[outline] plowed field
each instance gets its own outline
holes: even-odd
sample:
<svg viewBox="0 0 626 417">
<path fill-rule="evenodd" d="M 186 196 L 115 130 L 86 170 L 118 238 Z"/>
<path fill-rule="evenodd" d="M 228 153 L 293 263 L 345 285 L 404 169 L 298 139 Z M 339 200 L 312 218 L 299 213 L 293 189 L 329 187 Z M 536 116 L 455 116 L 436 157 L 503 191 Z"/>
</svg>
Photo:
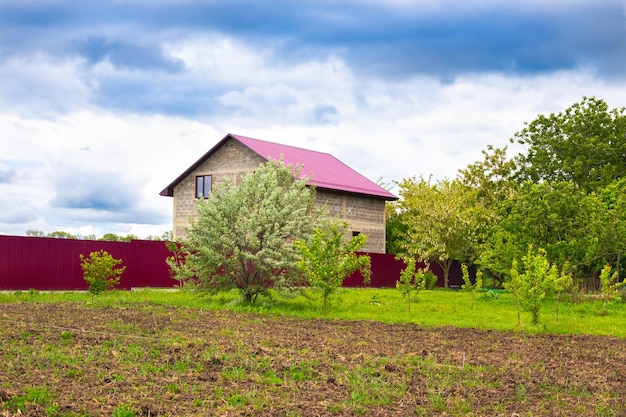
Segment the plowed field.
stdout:
<svg viewBox="0 0 626 417">
<path fill-rule="evenodd" d="M 243 415 L 275 416 L 362 415 L 375 416 L 440 415 L 505 416 L 626 416 L 626 340 L 608 337 L 532 335 L 453 328 L 424 329 L 416 325 L 315 320 L 145 305 L 95 308 L 76 303 L 51 304 L 11 303 L 0 305 L 0 416 L 26 415 L 37 416 L 162 416 Z"/>
</svg>

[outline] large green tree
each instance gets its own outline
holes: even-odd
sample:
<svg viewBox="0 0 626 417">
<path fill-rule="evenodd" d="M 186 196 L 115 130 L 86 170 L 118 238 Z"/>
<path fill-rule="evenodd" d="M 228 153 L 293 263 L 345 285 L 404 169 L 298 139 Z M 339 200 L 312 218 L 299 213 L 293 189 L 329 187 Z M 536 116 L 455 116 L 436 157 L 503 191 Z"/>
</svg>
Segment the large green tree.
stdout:
<svg viewBox="0 0 626 417">
<path fill-rule="evenodd" d="M 512 260 L 521 257 L 529 245 L 545 248 L 548 260 L 559 265 L 569 264 L 582 275 L 593 279 L 605 261 L 620 265 L 626 237 L 623 178 L 626 178 L 626 116 L 623 109 L 610 109 L 603 100 L 584 97 L 581 102 L 574 104 L 561 113 L 537 116 L 510 140 L 524 146 L 522 151 L 510 159 L 506 157 L 506 149 L 489 148 L 484 153 L 484 160 L 473 164 L 460 172 L 460 178 L 463 183 L 477 190 L 479 204 L 488 209 L 492 217 L 485 230 L 485 243 L 481 248 L 480 262 L 482 267 L 501 278 L 509 274 Z"/>
<path fill-rule="evenodd" d="M 454 260 L 470 260 L 474 258 L 482 232 L 481 224 L 485 223 L 485 210 L 476 203 L 476 190 L 466 186 L 457 180 L 444 180 L 431 184 L 422 178 L 412 178 L 398 182 L 400 198 L 398 208 L 405 223 L 406 229 L 401 238 L 402 253 L 407 259 L 413 257 L 425 262 L 434 261 L 440 265 L 444 274 L 444 286 L 448 287 L 449 270 Z"/>
<path fill-rule="evenodd" d="M 604 227 L 602 205 L 594 194 L 588 194 L 572 182 L 546 182 L 539 183 L 528 182 L 521 186 L 505 200 L 501 202 L 499 220 L 496 226 L 497 232 L 491 235 L 483 249 L 482 266 L 493 271 L 505 272 L 514 258 L 521 259 L 530 244 L 544 248 L 549 262 L 559 265 L 569 264 L 575 267 L 586 268 L 600 258 L 603 250 L 601 239 Z"/>
<path fill-rule="evenodd" d="M 212 293 L 237 288 L 247 302 L 254 302 L 259 295 L 266 293 L 270 289 L 290 289 L 304 282 L 303 276 L 296 267 L 296 262 L 299 257 L 294 242 L 299 239 L 308 240 L 314 228 L 314 210 L 315 190 L 306 185 L 308 178 L 299 178 L 299 170 L 281 161 L 264 163 L 253 173 L 246 175 L 239 186 L 227 179 L 218 183 L 210 197 L 197 203 L 198 216 L 187 230 L 188 238 L 183 244 L 185 260 L 181 265 L 170 264 L 176 271 L 178 277 L 184 280 L 195 279 L 201 288 Z"/>
<path fill-rule="evenodd" d="M 586 191 L 595 191 L 609 185 L 612 181 L 626 176 L 626 118 L 625 109 L 610 109 L 605 101 L 600 99 L 583 97 L 582 101 L 574 104 L 562 112 L 548 116 L 540 115 L 510 140 L 526 146 L 526 151 L 518 154 L 515 160 L 518 168 L 517 177 L 522 182 L 529 180 L 533 182 L 549 181 L 553 182 L 572 181 Z"/>
</svg>

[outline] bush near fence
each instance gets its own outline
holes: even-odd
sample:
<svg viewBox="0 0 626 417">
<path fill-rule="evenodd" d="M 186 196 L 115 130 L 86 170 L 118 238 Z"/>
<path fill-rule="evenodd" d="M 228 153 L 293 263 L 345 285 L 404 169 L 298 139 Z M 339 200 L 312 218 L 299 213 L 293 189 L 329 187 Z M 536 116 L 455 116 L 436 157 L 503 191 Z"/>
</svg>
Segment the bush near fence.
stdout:
<svg viewBox="0 0 626 417">
<path fill-rule="evenodd" d="M 88 256 L 93 251 L 105 250 L 117 259 L 121 259 L 126 269 L 117 288 L 126 289 L 142 287 L 169 288 L 178 286 L 179 282 L 171 278 L 168 266 L 165 261 L 171 254 L 164 241 L 133 240 L 129 242 L 114 242 L 106 241 L 12 236 L 0 235 L 0 290 L 87 290 L 89 285 L 84 281 L 80 261 L 80 255 Z M 394 287 L 405 264 L 393 255 L 370 253 L 372 274 L 369 286 L 377 288 Z M 363 277 L 357 272 L 344 281 L 343 287 L 363 287 Z M 460 285 L 462 281 L 459 263 L 455 262 L 450 273 L 450 285 Z M 438 277 L 438 285 L 443 286 L 443 276 L 440 266 L 431 262 L 431 269 Z"/>
</svg>

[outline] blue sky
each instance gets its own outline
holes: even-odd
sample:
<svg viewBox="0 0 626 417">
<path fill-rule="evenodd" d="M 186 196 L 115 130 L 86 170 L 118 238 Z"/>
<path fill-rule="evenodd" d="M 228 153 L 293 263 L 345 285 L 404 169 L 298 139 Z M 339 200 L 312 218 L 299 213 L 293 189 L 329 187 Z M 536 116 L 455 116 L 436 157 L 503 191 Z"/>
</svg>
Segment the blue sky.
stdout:
<svg viewBox="0 0 626 417">
<path fill-rule="evenodd" d="M 586 95 L 605 99 L 611 108 L 626 106 L 626 2 L 614 0 L 490 1 L 486 0 L 298 1 L 102 1 L 2 0 L 0 4 L 0 225 L 0 233 L 22 235 L 29 229 L 100 235 L 104 233 L 158 235 L 171 228 L 172 200 L 157 193 L 228 132 L 329 152 L 373 180 L 393 181 L 417 175 L 453 178 L 458 170 L 477 160 L 487 145 L 506 146 L 510 137 L 538 115 L 561 111 Z"/>
</svg>

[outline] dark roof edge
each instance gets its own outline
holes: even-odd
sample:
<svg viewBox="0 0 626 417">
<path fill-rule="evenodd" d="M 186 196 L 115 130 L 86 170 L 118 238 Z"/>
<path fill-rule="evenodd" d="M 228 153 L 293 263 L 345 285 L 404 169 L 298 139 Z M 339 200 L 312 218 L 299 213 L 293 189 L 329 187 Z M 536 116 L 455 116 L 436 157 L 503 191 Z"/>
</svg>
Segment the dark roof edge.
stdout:
<svg viewBox="0 0 626 417">
<path fill-rule="evenodd" d="M 173 197 L 173 192 L 175 187 L 181 182 L 192 172 L 197 168 L 207 159 L 221 147 L 227 140 L 232 139 L 237 140 L 229 133 L 188 168 L 171 183 L 164 189 L 159 193 L 162 196 L 166 196 Z"/>
<path fill-rule="evenodd" d="M 345 194 L 366 197 L 371 199 L 375 199 L 389 201 L 395 201 L 399 199 L 398 197 L 391 197 L 380 195 L 373 194 L 369 193 L 349 191 L 332 188 L 318 186 L 314 184 L 308 184 L 313 187 L 317 190 L 322 190 L 328 192 L 339 194 Z"/>
<path fill-rule="evenodd" d="M 230 139 L 231 139 L 243 144 L 234 134 L 229 133 L 188 168 L 171 183 L 159 193 L 162 196 L 166 196 L 173 197 L 174 188 L 222 146 Z M 373 194 L 342 190 L 331 188 L 316 186 L 313 184 L 314 187 L 318 189 L 341 194 L 357 195 L 377 199 L 381 199 L 387 201 L 394 201 L 399 199 L 394 196 L 395 198 Z M 248 147 L 244 143 L 244 146 L 264 159 L 267 160 L 267 158 Z"/>
</svg>

